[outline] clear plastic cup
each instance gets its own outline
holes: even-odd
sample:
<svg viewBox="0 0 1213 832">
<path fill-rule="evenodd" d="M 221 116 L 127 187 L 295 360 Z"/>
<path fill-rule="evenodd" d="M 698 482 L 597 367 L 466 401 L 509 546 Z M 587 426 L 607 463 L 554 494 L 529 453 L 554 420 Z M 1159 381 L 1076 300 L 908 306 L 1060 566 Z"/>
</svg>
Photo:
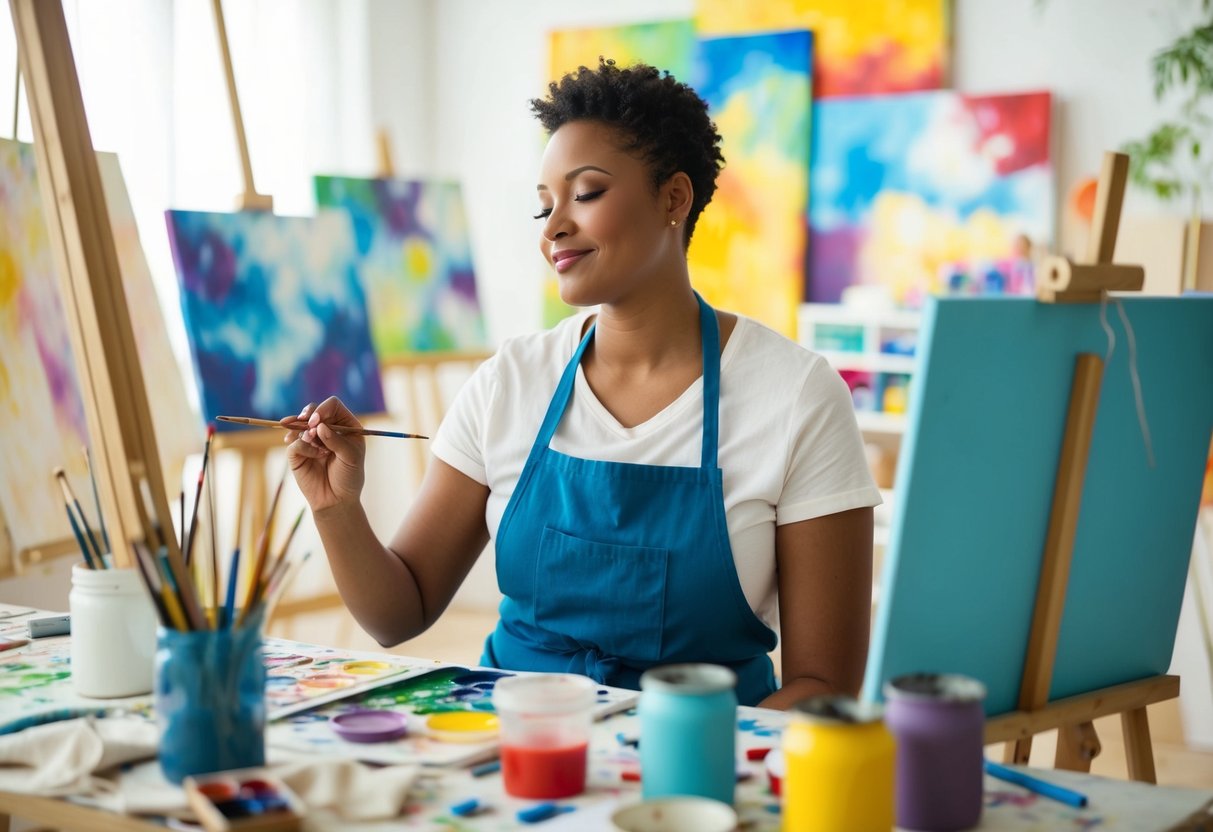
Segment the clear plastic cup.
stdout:
<svg viewBox="0 0 1213 832">
<path fill-rule="evenodd" d="M 597 684 L 586 677 L 569 674 L 534 674 L 501 678 L 494 687 L 493 704 L 500 720 L 502 773 L 506 792 L 515 797 L 535 799 L 553 799 L 570 797 L 584 792 L 593 706 L 596 700 Z"/>
</svg>

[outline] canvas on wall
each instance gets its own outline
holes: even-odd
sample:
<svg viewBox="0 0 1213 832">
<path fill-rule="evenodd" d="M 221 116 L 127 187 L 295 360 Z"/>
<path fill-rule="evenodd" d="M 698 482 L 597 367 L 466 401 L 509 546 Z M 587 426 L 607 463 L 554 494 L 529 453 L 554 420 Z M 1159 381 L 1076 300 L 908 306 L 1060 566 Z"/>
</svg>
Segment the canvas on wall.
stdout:
<svg viewBox="0 0 1213 832">
<path fill-rule="evenodd" d="M 198 378 L 203 414 L 208 423 L 221 414 L 277 419 L 297 412 L 305 404 L 338 395 L 356 415 L 382 413 L 384 405 L 377 358 L 373 350 L 352 225 L 344 212 L 321 211 L 316 218 L 282 217 L 260 212 L 218 213 L 167 211 L 166 216 L 180 287 L 185 323 Z"/>
<path fill-rule="evenodd" d="M 1021 274 L 1027 260 L 1026 250 L 1051 242 L 1054 228 L 1054 177 L 1050 154 L 1051 96 L 1046 92 L 968 97 L 949 91 L 819 101 L 815 104 L 811 175 L 809 266 L 806 299 L 815 302 L 837 302 L 847 285 L 870 284 L 886 286 L 897 303 L 915 308 L 927 294 L 943 292 L 1027 294 L 1031 291 L 1030 276 Z"/>
<path fill-rule="evenodd" d="M 620 66 L 643 62 L 668 72 L 680 81 L 688 82 L 695 67 L 695 34 L 692 20 L 672 20 L 619 26 L 561 30 L 550 32 L 549 40 L 548 81 L 556 81 L 568 73 L 576 71 L 579 66 L 598 67 L 599 56 L 614 60 Z M 549 270 L 543 282 L 543 326 L 551 326 L 571 313 L 572 309 L 561 301 L 557 277 Z"/>
<path fill-rule="evenodd" d="M 944 86 L 948 74 L 949 0 L 764 0 L 760 2 L 737 3 L 730 0 L 696 0 L 696 25 L 700 36 L 748 34 L 806 28 L 814 33 L 814 96 L 827 97 L 937 89 Z"/>
<path fill-rule="evenodd" d="M 84 449 L 90 441 L 38 185 L 34 150 L 30 145 L 0 139 L 0 411 L 6 424 L 22 426 L 0 435 L 0 507 L 17 551 L 72 539 L 60 491 L 51 475 L 54 467 L 63 467 L 78 495 L 83 498 L 91 492 Z M 181 376 L 170 347 L 163 315 L 141 246 L 117 155 L 98 153 L 98 164 L 115 240 L 115 246 L 166 481 L 179 481 L 183 459 L 200 444 L 200 423 L 190 407 Z M 87 516 L 96 524 L 96 513 L 91 500 L 85 499 Z"/>
<path fill-rule="evenodd" d="M 369 306 L 372 341 L 381 363 L 420 352 L 444 352 L 478 350 L 486 348 L 485 324 L 478 296 L 465 209 L 458 183 L 316 176 L 315 185 L 318 206 L 346 210 L 352 221 L 360 262 L 360 271 Z"/>
<path fill-rule="evenodd" d="M 751 317 L 792 338 L 795 334 L 796 311 L 803 294 L 808 190 L 812 36 L 808 32 L 796 31 L 761 35 L 700 40 L 693 86 L 709 104 L 709 111 L 722 137 L 722 150 L 726 163 L 718 178 L 716 192 L 696 224 L 688 256 L 692 283 L 710 304 Z"/>
</svg>

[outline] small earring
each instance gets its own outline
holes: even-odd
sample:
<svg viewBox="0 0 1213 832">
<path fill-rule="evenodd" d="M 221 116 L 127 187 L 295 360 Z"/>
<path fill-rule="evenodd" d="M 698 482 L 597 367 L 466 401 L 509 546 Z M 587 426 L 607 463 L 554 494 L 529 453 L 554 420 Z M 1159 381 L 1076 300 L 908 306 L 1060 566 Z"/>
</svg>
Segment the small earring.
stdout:
<svg viewBox="0 0 1213 832">
<path fill-rule="evenodd" d="M 676 227 L 678 223 L 679 222 L 675 219 L 671 219 L 670 222 L 670 226 L 672 227 Z"/>
</svg>

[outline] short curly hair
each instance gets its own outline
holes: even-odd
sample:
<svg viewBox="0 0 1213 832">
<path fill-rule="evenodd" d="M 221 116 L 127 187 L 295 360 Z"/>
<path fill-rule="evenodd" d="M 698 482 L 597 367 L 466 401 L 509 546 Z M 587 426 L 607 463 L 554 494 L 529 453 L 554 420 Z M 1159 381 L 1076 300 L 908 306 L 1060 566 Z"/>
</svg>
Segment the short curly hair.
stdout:
<svg viewBox="0 0 1213 832">
<path fill-rule="evenodd" d="M 595 121 L 615 129 L 624 140 L 623 150 L 636 154 L 648 164 L 655 189 L 680 170 L 688 175 L 693 187 L 692 205 L 686 220 L 684 248 L 688 247 L 697 219 L 715 193 L 717 176 L 724 163 L 720 134 L 709 117 L 707 104 L 692 88 L 653 66 L 639 63 L 622 69 L 612 60 L 600 57 L 597 70 L 582 66 L 549 85 L 548 98 L 531 100 L 530 107 L 549 135 L 568 122 Z"/>
</svg>

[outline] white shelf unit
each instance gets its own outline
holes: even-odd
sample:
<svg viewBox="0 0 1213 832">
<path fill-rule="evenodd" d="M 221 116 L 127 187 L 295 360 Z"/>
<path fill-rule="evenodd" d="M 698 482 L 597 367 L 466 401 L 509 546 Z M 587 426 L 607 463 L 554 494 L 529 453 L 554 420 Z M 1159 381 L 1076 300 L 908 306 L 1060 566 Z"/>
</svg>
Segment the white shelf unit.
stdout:
<svg viewBox="0 0 1213 832">
<path fill-rule="evenodd" d="M 895 495 L 891 489 L 892 472 L 906 426 L 906 417 L 903 411 L 916 362 L 914 355 L 921 318 L 919 313 L 905 310 L 871 311 L 834 304 L 802 304 L 798 311 L 799 343 L 821 355 L 849 381 L 855 402 L 857 421 L 866 443 L 874 447 L 885 463 L 883 472 L 874 471 L 886 504 L 877 510 L 874 543 L 879 557 L 888 542 L 888 524 Z M 890 386 L 898 388 L 899 396 L 885 396 Z"/>
<path fill-rule="evenodd" d="M 821 355 L 836 369 L 843 373 L 868 374 L 871 378 L 868 390 L 875 399 L 866 403 L 863 396 L 856 395 L 856 411 L 861 430 L 867 435 L 900 435 L 905 429 L 905 414 L 899 407 L 887 408 L 880 398 L 888 378 L 905 379 L 907 387 L 915 365 L 913 353 L 921 320 L 919 312 L 901 310 L 879 312 L 852 308 L 835 304 L 801 304 L 798 314 L 799 343 Z M 904 407 L 904 395 L 899 403 Z"/>
</svg>

